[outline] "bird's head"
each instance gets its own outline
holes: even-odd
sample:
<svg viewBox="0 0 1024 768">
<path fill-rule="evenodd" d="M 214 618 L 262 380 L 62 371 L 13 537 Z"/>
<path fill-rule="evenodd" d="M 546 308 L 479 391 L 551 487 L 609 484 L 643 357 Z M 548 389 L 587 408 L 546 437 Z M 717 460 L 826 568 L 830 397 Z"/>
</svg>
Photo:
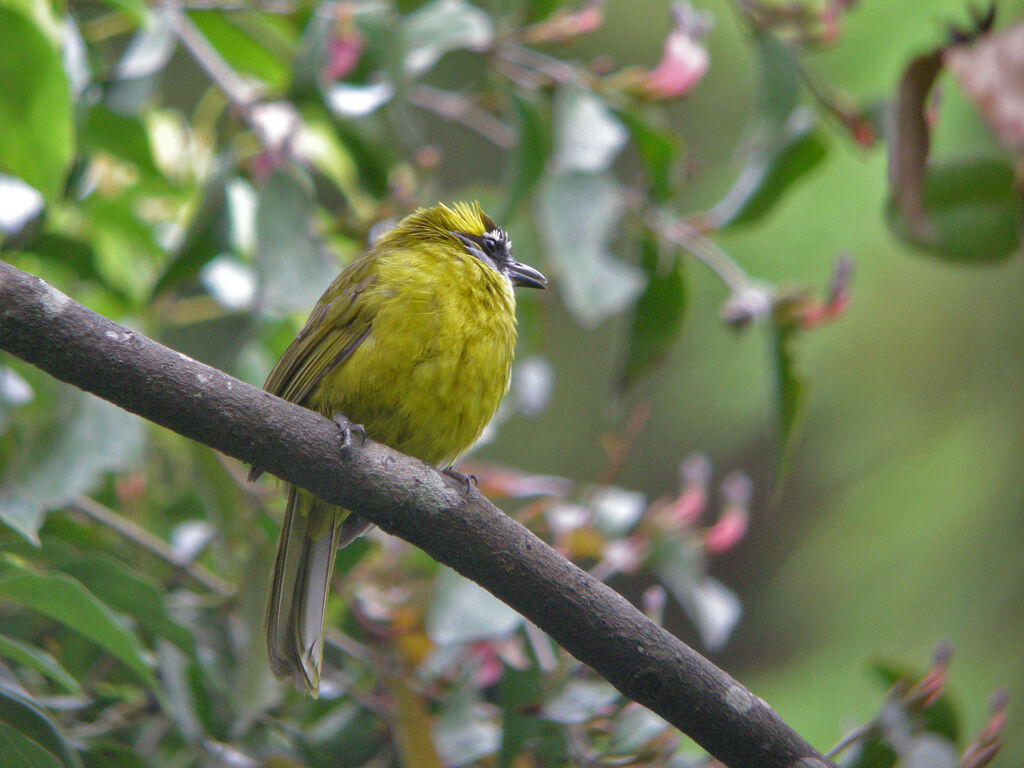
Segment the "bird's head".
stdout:
<svg viewBox="0 0 1024 768">
<path fill-rule="evenodd" d="M 443 204 L 417 210 L 399 225 L 413 236 L 454 240 L 461 249 L 506 277 L 512 285 L 544 289 L 547 284 L 546 278 L 537 270 L 518 261 L 513 257 L 509 235 L 484 213 L 478 202 L 466 203 L 459 202 L 450 207 Z"/>
</svg>

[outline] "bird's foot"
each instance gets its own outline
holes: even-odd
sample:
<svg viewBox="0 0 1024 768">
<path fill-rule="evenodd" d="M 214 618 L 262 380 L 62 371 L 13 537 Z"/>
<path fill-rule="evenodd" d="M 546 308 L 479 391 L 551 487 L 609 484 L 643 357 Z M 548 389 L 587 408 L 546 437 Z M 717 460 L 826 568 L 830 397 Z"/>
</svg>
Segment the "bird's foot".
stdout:
<svg viewBox="0 0 1024 768">
<path fill-rule="evenodd" d="M 477 485 L 477 479 L 475 475 L 458 472 L 453 465 L 450 465 L 441 470 L 445 474 L 460 482 L 465 484 L 465 492 L 468 493 L 472 487 Z"/>
<path fill-rule="evenodd" d="M 358 435 L 360 445 L 365 444 L 366 438 L 366 432 L 363 425 L 351 422 L 347 417 L 340 413 L 337 413 L 332 416 L 332 421 L 337 425 L 341 441 L 342 449 L 347 449 L 351 447 L 353 443 L 353 435 Z"/>
</svg>

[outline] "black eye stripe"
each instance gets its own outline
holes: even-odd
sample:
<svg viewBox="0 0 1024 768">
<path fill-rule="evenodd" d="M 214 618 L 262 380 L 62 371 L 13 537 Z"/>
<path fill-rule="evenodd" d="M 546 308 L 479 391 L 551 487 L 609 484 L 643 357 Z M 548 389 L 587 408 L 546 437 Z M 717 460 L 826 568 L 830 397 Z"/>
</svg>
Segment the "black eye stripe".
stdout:
<svg viewBox="0 0 1024 768">
<path fill-rule="evenodd" d="M 463 242 L 470 241 L 477 245 L 484 254 L 497 263 L 506 263 L 510 258 L 510 252 L 511 244 L 507 232 L 496 227 L 481 235 L 474 235 L 463 233 L 457 233 Z"/>
</svg>

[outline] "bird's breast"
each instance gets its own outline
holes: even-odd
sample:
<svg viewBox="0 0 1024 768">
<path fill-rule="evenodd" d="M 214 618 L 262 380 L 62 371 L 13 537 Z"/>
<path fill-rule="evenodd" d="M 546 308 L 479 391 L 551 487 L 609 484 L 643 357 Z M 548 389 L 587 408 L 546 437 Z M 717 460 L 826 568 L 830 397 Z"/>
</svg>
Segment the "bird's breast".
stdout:
<svg viewBox="0 0 1024 768">
<path fill-rule="evenodd" d="M 426 280 L 422 274 L 383 275 L 368 302 L 376 307 L 370 334 L 343 364 L 326 377 L 314 394 L 314 407 L 326 413 L 336 410 L 365 427 L 368 435 L 397 449 L 434 464 L 450 463 L 477 440 L 507 390 L 516 336 L 513 291 L 503 276 L 483 273 L 476 264 L 456 264 L 449 274 L 437 274 Z"/>
</svg>

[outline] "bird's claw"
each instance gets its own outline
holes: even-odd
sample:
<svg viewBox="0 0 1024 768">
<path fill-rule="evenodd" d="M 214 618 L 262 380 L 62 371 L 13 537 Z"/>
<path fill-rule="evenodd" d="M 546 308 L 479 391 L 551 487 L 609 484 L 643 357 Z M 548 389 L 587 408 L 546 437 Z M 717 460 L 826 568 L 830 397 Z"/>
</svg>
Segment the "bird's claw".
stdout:
<svg viewBox="0 0 1024 768">
<path fill-rule="evenodd" d="M 332 416 L 332 421 L 337 425 L 341 439 L 342 449 L 349 449 L 352 445 L 352 434 L 358 434 L 360 445 L 364 445 L 366 440 L 366 431 L 363 425 L 352 423 L 344 414 L 337 413 Z"/>
<path fill-rule="evenodd" d="M 478 484 L 476 476 L 471 474 L 465 474 L 457 471 L 450 465 L 442 470 L 443 473 L 460 482 L 465 484 L 465 492 L 468 493 L 472 487 Z"/>
</svg>

